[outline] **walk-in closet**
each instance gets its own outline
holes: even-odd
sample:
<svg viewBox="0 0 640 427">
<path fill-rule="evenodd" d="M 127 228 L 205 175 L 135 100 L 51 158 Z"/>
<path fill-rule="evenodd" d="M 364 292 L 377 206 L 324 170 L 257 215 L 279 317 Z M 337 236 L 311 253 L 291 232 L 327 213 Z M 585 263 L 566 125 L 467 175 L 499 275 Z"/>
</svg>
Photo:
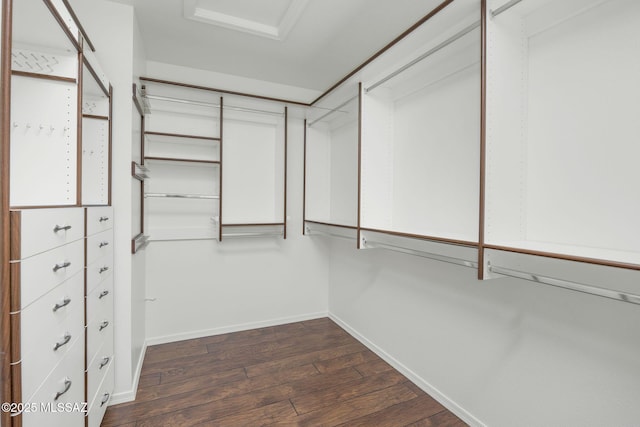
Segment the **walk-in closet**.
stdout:
<svg viewBox="0 0 640 427">
<path fill-rule="evenodd" d="M 640 2 L 623 0 L 0 0 L 0 230 L 0 427 L 259 426 L 637 426 L 640 422 L 640 198 L 640 141 Z"/>
</svg>

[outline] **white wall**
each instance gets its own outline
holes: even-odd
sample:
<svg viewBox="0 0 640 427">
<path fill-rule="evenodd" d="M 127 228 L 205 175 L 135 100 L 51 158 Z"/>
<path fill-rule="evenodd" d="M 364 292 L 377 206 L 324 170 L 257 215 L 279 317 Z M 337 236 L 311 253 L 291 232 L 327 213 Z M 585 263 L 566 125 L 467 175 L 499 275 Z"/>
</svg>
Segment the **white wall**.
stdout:
<svg viewBox="0 0 640 427">
<path fill-rule="evenodd" d="M 138 328 L 144 325 L 144 303 L 141 297 L 144 288 L 141 283 L 132 283 L 133 271 L 130 249 L 131 235 L 131 175 L 130 171 L 132 122 L 132 87 L 134 68 L 134 56 L 140 54 L 139 34 L 133 29 L 136 25 L 133 6 L 113 3 L 103 0 L 71 0 L 70 4 L 81 21 L 96 49 L 96 55 L 113 88 L 113 129 L 112 200 L 115 212 L 114 235 L 114 286 L 115 300 L 114 315 L 116 384 L 113 403 L 133 398 L 137 381 L 136 373 L 139 369 L 140 353 L 145 340 Z M 137 280 L 140 275 L 136 272 Z M 136 47 L 134 53 L 134 39 Z"/>
<path fill-rule="evenodd" d="M 351 243 L 336 241 L 331 245 L 329 307 L 332 317 L 382 354 L 419 384 L 472 424 L 494 426 L 637 426 L 640 419 L 640 308 L 635 305 L 519 280 L 506 278 L 489 281 L 476 281 L 476 270 L 408 255 L 377 250 L 356 251 Z"/>
<path fill-rule="evenodd" d="M 288 140 L 288 235 L 286 240 L 270 238 L 256 238 L 226 239 L 222 242 L 205 241 L 152 242 L 146 249 L 147 298 L 154 300 L 148 302 L 146 323 L 148 344 L 151 344 L 324 316 L 327 312 L 328 257 L 326 247 L 302 236 L 302 209 L 303 123 L 299 112 L 292 111 L 289 119 Z M 317 92 L 293 87 L 148 61 L 147 73 L 151 77 L 296 100 L 314 98 Z"/>
</svg>

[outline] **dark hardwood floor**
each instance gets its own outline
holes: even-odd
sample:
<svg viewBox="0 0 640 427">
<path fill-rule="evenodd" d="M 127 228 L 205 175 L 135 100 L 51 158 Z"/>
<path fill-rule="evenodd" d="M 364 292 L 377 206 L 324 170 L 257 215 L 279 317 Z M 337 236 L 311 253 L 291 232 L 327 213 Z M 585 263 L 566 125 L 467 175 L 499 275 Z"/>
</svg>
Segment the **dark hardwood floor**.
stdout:
<svg viewBox="0 0 640 427">
<path fill-rule="evenodd" d="M 179 426 L 401 426 L 421 427 L 434 426 L 463 427 L 464 423 L 329 319 L 324 318 L 314 320 L 152 346 L 146 350 L 136 401 L 108 407 L 102 426 L 138 427 Z"/>
</svg>

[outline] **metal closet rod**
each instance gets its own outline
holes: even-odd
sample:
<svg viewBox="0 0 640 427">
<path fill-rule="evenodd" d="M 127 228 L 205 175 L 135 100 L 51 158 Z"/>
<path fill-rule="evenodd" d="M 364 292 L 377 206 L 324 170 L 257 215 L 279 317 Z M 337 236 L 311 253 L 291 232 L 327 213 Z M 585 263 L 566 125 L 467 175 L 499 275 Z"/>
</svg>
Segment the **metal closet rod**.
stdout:
<svg viewBox="0 0 640 427">
<path fill-rule="evenodd" d="M 186 194 L 178 193 L 145 193 L 145 197 L 164 198 L 174 198 L 197 199 L 219 199 L 219 196 L 213 195 Z"/>
<path fill-rule="evenodd" d="M 199 106 L 215 108 L 219 108 L 221 106 L 219 104 L 211 103 L 200 101 L 195 101 L 179 98 L 161 96 L 145 94 L 144 93 L 143 98 L 152 100 L 165 101 Z M 255 113 L 272 115 L 277 116 L 281 116 L 285 113 L 263 110 L 245 107 L 239 107 L 231 106 L 227 104 L 222 108 L 230 110 Z"/>
<path fill-rule="evenodd" d="M 432 259 L 445 262 L 472 268 L 477 268 L 478 264 L 475 262 L 459 258 L 447 256 L 425 251 L 408 248 L 375 241 L 370 241 L 363 238 L 363 243 L 368 247 L 386 249 Z"/>
<path fill-rule="evenodd" d="M 516 278 L 527 280 L 548 285 L 585 293 L 607 298 L 636 304 L 640 304 L 640 296 L 633 294 L 619 291 L 611 290 L 593 286 L 550 277 L 540 275 L 488 264 L 488 270 L 495 273 Z"/>
<path fill-rule="evenodd" d="M 491 14 L 492 18 L 495 17 L 509 9 L 522 1 L 523 0 L 511 0 L 495 10 L 491 10 L 490 14 Z"/>
<path fill-rule="evenodd" d="M 349 240 L 354 240 L 356 236 L 350 236 L 342 235 L 335 233 L 328 232 L 319 230 L 313 230 L 306 226 L 305 230 L 307 235 L 319 235 L 331 237 L 341 238 Z"/>
<path fill-rule="evenodd" d="M 336 112 L 347 113 L 349 112 L 347 111 L 339 110 L 343 107 L 347 105 L 354 100 L 358 98 L 358 95 L 355 95 L 355 96 L 351 98 L 334 108 L 330 110 L 323 115 L 309 123 L 308 126 L 309 127 L 325 118 L 330 115 Z"/>
<path fill-rule="evenodd" d="M 364 89 L 366 93 L 376 88 L 420 62 L 430 56 L 456 41 L 477 28 L 480 27 L 481 22 L 477 21 L 452 36 L 418 57 L 370 86 Z"/>
<path fill-rule="evenodd" d="M 282 231 L 278 232 L 268 232 L 264 231 L 266 232 L 256 232 L 234 233 L 223 233 L 222 236 L 223 238 L 246 237 L 263 237 L 280 236 L 284 235 Z"/>
</svg>

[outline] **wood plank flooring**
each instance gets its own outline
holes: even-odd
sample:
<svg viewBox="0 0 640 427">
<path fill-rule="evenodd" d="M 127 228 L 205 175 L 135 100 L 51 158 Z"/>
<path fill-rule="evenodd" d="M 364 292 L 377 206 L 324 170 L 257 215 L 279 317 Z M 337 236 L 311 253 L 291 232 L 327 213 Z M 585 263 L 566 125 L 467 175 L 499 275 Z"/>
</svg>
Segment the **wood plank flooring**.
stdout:
<svg viewBox="0 0 640 427">
<path fill-rule="evenodd" d="M 146 350 L 136 401 L 108 407 L 102 427 L 215 426 L 362 426 L 389 427 L 400 426 L 423 427 L 434 426 L 461 427 L 467 425 L 343 330 L 328 318 L 314 320 L 152 346 Z"/>
</svg>

